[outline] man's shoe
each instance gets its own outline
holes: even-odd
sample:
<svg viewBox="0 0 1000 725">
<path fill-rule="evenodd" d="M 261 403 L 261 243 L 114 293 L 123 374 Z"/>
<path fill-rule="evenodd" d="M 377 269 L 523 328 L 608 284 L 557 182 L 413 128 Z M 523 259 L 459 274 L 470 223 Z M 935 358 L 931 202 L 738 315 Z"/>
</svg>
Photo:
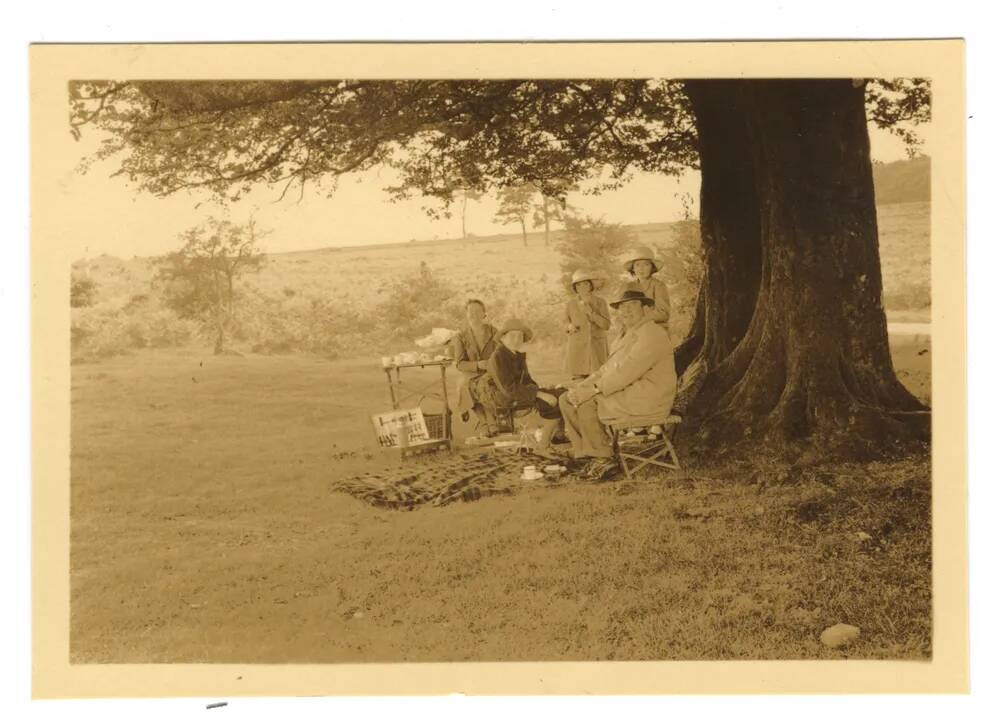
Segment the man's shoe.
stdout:
<svg viewBox="0 0 1000 725">
<path fill-rule="evenodd" d="M 619 463 L 614 459 L 606 458 L 596 459 L 594 465 L 588 469 L 586 477 L 590 480 L 597 482 L 611 480 L 619 471 Z"/>
</svg>

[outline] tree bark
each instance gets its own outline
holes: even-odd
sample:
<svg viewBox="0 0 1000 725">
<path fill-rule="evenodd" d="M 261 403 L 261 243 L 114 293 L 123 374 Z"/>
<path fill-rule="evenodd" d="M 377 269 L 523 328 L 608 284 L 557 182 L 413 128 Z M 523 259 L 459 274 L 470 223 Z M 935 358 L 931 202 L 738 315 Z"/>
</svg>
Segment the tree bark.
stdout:
<svg viewBox="0 0 1000 725">
<path fill-rule="evenodd" d="M 698 134 L 701 177 L 700 214 L 705 266 L 693 325 L 688 338 L 679 345 L 675 359 L 680 374 L 698 357 L 711 369 L 719 365 L 736 347 L 747 331 L 760 285 L 761 263 L 761 236 L 760 211 L 747 118 L 739 99 L 740 81 L 723 80 L 689 81 L 685 87 L 694 108 Z"/>
<path fill-rule="evenodd" d="M 679 357 L 703 358 L 709 373 L 687 412 L 687 436 L 716 450 L 763 442 L 796 455 L 857 458 L 878 458 L 896 447 L 926 440 L 930 436 L 927 409 L 900 384 L 892 367 L 884 309 L 881 303 L 882 281 L 863 86 L 845 80 L 690 82 L 688 86 L 697 119 L 703 163 L 702 224 L 707 266 L 693 333 L 679 348 Z"/>
<path fill-rule="evenodd" d="M 521 217 L 520 220 L 520 226 L 521 224 L 523 243 L 526 248 L 528 245 L 525 217 Z"/>
<path fill-rule="evenodd" d="M 220 314 L 216 320 L 216 337 L 213 354 L 218 355 L 223 353 L 225 349 L 224 343 L 225 331 L 225 325 Z"/>
<path fill-rule="evenodd" d="M 467 202 L 468 198 L 466 193 L 463 192 L 462 196 L 461 217 L 461 221 L 462 237 L 463 241 L 467 239 L 466 222 L 466 214 Z"/>
</svg>

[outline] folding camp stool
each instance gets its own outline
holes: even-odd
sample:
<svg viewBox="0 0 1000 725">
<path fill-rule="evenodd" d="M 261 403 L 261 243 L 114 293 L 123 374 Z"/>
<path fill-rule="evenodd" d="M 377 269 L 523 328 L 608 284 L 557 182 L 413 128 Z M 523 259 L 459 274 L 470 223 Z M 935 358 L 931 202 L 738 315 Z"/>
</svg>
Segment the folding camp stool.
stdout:
<svg viewBox="0 0 1000 725">
<path fill-rule="evenodd" d="M 511 407 L 504 407 L 495 409 L 495 416 L 499 433 L 517 433 L 516 418 L 520 418 L 530 413 L 535 408 L 532 406 L 513 406 Z"/>
<path fill-rule="evenodd" d="M 613 446 L 626 477 L 631 477 L 647 465 L 654 465 L 669 470 L 679 470 L 681 467 L 677 453 L 672 441 L 673 434 L 682 419 L 679 415 L 669 414 L 637 418 L 619 419 L 605 422 L 611 433 Z M 649 430 L 654 426 L 660 426 L 661 432 L 651 441 L 648 433 L 632 439 L 626 436 L 629 430 L 640 428 Z M 639 463 L 630 468 L 629 461 Z"/>
</svg>

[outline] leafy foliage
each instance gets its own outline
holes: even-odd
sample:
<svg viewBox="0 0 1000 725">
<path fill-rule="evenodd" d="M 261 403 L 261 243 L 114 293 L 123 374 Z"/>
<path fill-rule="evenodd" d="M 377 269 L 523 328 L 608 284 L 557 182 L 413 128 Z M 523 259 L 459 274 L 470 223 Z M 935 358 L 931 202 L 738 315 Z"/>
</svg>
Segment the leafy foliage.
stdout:
<svg viewBox="0 0 1000 725">
<path fill-rule="evenodd" d="M 657 79 L 514 80 L 302 81 L 82 81 L 70 84 L 70 130 L 77 138 L 88 124 L 109 132 L 96 156 L 119 159 L 118 173 L 153 194 L 167 195 L 183 189 L 201 188 L 223 198 L 238 198 L 257 184 L 281 186 L 283 196 L 293 184 L 324 183 L 332 193 L 339 175 L 380 165 L 394 166 L 401 180 L 386 190 L 397 199 L 419 193 L 448 206 L 464 189 L 482 192 L 532 183 L 546 197 L 562 200 L 569 185 L 591 181 L 590 192 L 620 185 L 633 169 L 673 175 L 698 166 L 697 135 L 684 81 Z M 874 79 L 867 81 L 867 107 L 870 120 L 902 137 L 913 150 L 920 144 L 914 127 L 930 118 L 930 82 L 925 79 Z"/>
<path fill-rule="evenodd" d="M 526 225 L 527 219 L 533 208 L 534 187 L 525 184 L 502 189 L 499 195 L 499 207 L 494 219 L 500 223 L 509 224 L 516 223 L 520 224 L 523 242 L 527 247 L 527 232 Z"/>
<path fill-rule="evenodd" d="M 574 270 L 584 268 L 602 272 L 608 281 L 612 281 L 622 276 L 623 272 L 619 265 L 622 254 L 636 241 L 634 235 L 621 225 L 609 223 L 592 217 L 569 217 L 564 220 L 566 230 L 556 249 L 562 256 L 561 267 L 563 284 L 567 284 Z"/>
<path fill-rule="evenodd" d="M 94 304 L 97 294 L 97 285 L 95 281 L 89 277 L 74 273 L 71 278 L 70 299 L 70 306 L 74 308 L 81 307 L 88 307 Z"/>
<path fill-rule="evenodd" d="M 422 260 L 416 272 L 404 275 L 392 283 L 386 300 L 378 308 L 377 317 L 392 330 L 392 337 L 409 340 L 435 326 L 450 326 L 462 318 L 461 303 L 457 296 L 457 290 L 434 271 Z"/>
<path fill-rule="evenodd" d="M 158 259 L 159 272 L 157 278 L 163 300 L 182 319 L 196 319 L 213 326 L 217 331 L 216 352 L 222 352 L 226 332 L 234 319 L 238 294 L 235 285 L 236 280 L 245 273 L 259 269 L 263 258 L 257 246 L 259 235 L 252 219 L 245 225 L 236 225 L 229 221 L 209 218 L 204 225 L 192 228 L 181 234 L 185 244 L 178 250 Z"/>
<path fill-rule="evenodd" d="M 916 125 L 929 122 L 931 117 L 931 91 L 929 79 L 912 78 L 910 79 L 872 79 L 867 82 L 866 91 L 866 109 L 870 121 L 880 128 L 885 129 L 902 139 L 906 145 L 908 156 L 913 159 L 918 153 L 922 142 L 915 129 Z"/>
<path fill-rule="evenodd" d="M 151 82 L 83 81 L 70 85 L 71 128 L 76 136 L 90 123 L 110 133 L 97 157 L 120 159 L 119 173 L 153 194 L 166 195 L 187 188 L 202 188 L 224 198 L 238 198 L 256 184 L 299 186 L 384 163 L 395 167 L 402 181 L 387 190 L 398 197 L 419 193 L 449 204 L 459 189 L 495 190 L 532 182 L 546 196 L 560 198 L 567 185 L 607 172 L 605 187 L 622 183 L 631 168 L 674 174 L 697 163 L 694 127 L 681 81 L 630 79 L 626 80 L 394 81 L 161 81 Z"/>
</svg>

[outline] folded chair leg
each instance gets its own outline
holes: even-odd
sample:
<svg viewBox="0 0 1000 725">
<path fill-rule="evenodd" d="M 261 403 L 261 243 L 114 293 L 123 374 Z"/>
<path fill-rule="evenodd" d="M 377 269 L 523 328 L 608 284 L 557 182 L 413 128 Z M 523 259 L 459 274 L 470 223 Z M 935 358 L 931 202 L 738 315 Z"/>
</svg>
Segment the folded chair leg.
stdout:
<svg viewBox="0 0 1000 725">
<path fill-rule="evenodd" d="M 671 440 L 665 437 L 666 447 L 666 451 L 671 461 L 671 467 L 680 470 L 681 466 L 676 450 Z"/>
</svg>

